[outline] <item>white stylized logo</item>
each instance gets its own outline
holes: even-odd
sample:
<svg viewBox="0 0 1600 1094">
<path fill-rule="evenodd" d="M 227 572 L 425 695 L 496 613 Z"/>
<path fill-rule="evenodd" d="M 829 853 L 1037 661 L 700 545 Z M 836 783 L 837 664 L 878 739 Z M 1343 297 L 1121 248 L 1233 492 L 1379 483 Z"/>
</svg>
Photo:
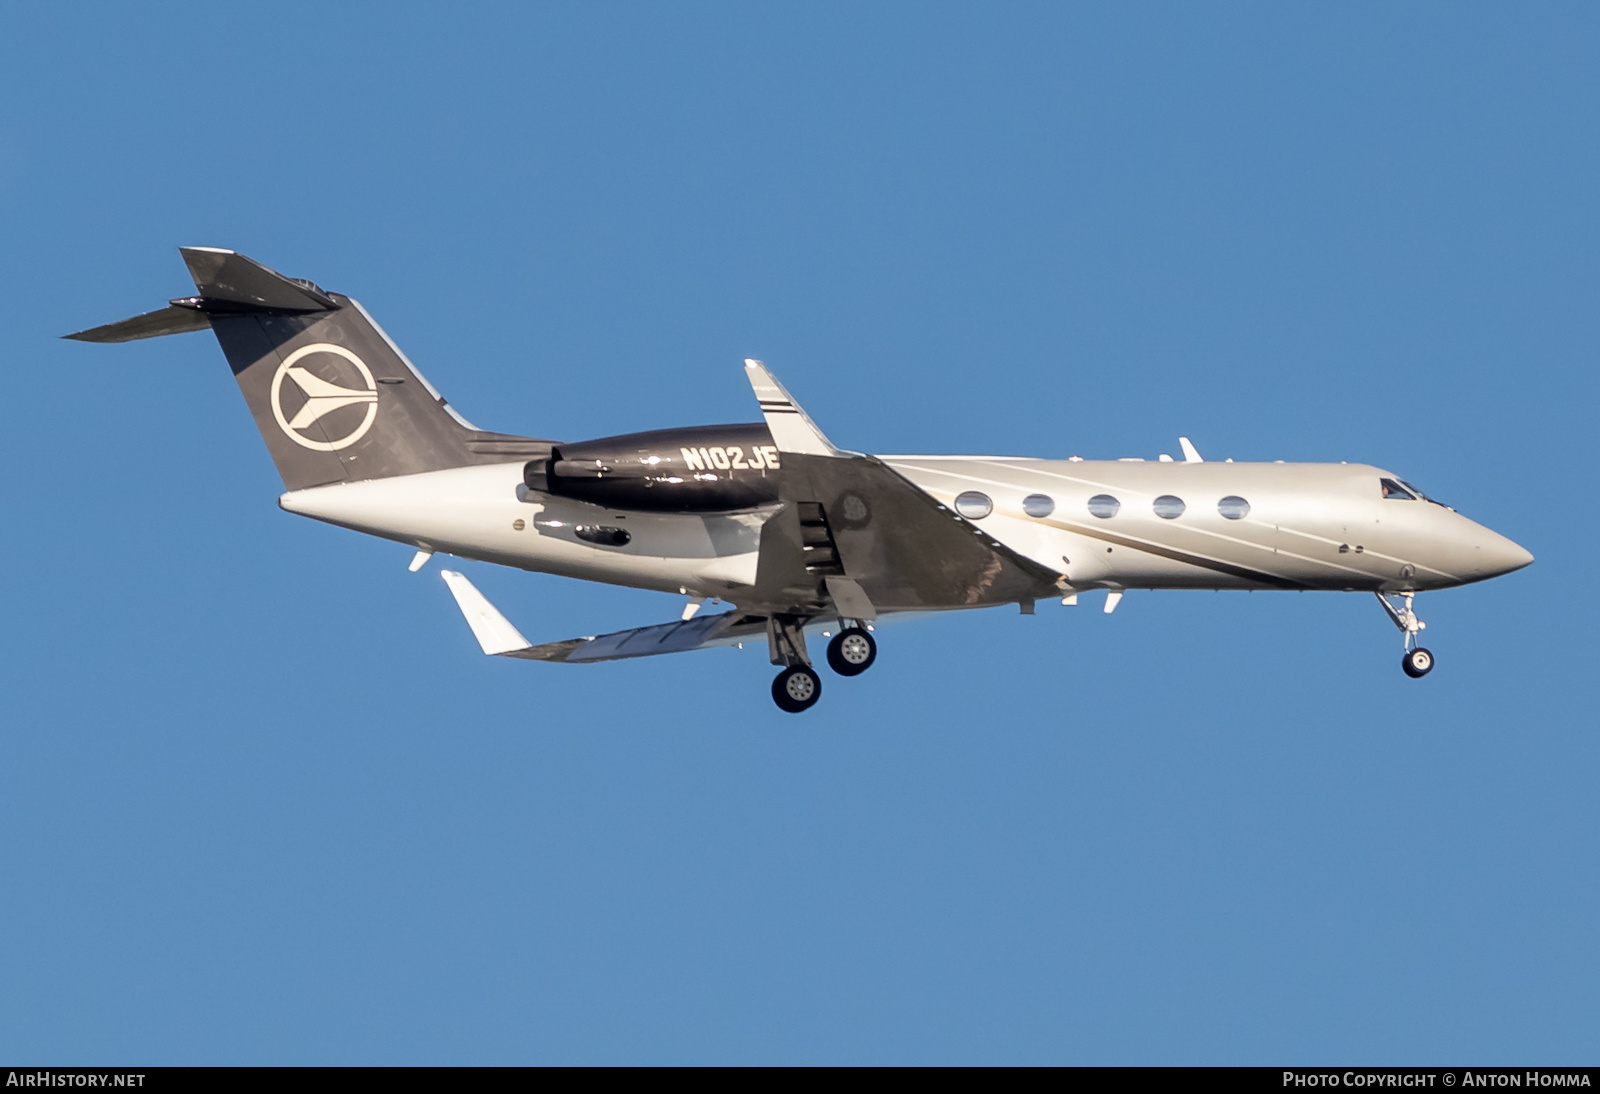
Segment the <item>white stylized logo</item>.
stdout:
<svg viewBox="0 0 1600 1094">
<path fill-rule="evenodd" d="M 334 451 L 348 447 L 363 437 L 374 422 L 377 412 L 377 388 L 372 373 L 358 356 L 346 348 L 328 343 L 318 343 L 302 347 L 289 355 L 278 368 L 272 381 L 270 395 L 273 414 L 280 428 L 296 443 L 313 450 Z M 355 366 L 366 389 L 345 387 L 315 375 L 297 363 L 312 354 L 332 354 Z M 302 433 L 327 415 L 341 409 L 365 403 L 365 416 L 342 437 L 326 440 L 314 439 Z M 285 415 L 282 402 L 284 376 L 290 377 L 306 399 L 291 419 Z"/>
</svg>

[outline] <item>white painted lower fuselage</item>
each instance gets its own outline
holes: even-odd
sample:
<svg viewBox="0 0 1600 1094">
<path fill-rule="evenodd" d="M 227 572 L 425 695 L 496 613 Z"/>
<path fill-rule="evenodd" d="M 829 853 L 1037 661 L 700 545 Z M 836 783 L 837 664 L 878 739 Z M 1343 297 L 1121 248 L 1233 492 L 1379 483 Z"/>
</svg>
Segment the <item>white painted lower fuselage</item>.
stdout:
<svg viewBox="0 0 1600 1094">
<path fill-rule="evenodd" d="M 1289 589 L 1418 591 L 1456 586 L 1505 573 L 1530 563 L 1532 556 L 1512 541 L 1435 502 L 1386 496 L 1380 484 L 1397 476 L 1369 465 L 1058 460 L 894 455 L 882 460 L 942 504 L 955 509 L 957 496 L 976 491 L 992 506 L 972 524 L 1014 551 L 1061 575 L 1063 589 Z M 754 589 L 761 529 L 771 509 L 718 515 L 623 511 L 527 490 L 520 461 L 310 488 L 282 495 L 283 509 L 427 550 L 529 570 L 638 588 L 716 597 L 747 607 Z M 623 546 L 597 545 L 577 538 L 579 525 L 624 526 L 631 536 Z"/>
</svg>

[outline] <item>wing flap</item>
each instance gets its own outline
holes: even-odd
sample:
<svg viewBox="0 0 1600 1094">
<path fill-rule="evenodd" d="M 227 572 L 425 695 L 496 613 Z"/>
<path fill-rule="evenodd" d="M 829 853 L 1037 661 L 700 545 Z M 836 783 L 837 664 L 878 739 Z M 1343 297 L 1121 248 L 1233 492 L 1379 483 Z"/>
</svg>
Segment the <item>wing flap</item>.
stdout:
<svg viewBox="0 0 1600 1094">
<path fill-rule="evenodd" d="M 506 656 L 567 663 L 587 663 L 644 657 L 731 645 L 748 639 L 765 638 L 766 617 L 737 611 L 723 613 L 596 636 L 566 640 L 509 652 Z"/>
<path fill-rule="evenodd" d="M 440 571 L 484 654 L 532 660 L 572 663 L 596 662 L 652 656 L 734 644 L 766 633 L 766 617 L 734 611 L 596 636 L 587 636 L 533 646 L 463 574 L 453 571 Z"/>
</svg>

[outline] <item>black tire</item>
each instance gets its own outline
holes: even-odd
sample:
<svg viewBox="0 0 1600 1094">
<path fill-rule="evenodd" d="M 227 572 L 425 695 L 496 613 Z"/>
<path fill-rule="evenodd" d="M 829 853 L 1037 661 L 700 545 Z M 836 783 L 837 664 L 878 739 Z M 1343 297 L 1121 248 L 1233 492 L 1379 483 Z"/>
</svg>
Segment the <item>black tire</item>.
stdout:
<svg viewBox="0 0 1600 1094">
<path fill-rule="evenodd" d="M 1435 662 L 1430 650 L 1419 647 L 1406 653 L 1403 658 L 1402 663 L 1403 670 L 1410 678 L 1419 679 L 1432 671 Z"/>
<path fill-rule="evenodd" d="M 773 699 L 780 709 L 789 713 L 800 713 L 810 708 L 821 698 L 821 682 L 819 676 L 807 666 L 796 666 L 782 670 L 775 679 L 772 686 Z"/>
<path fill-rule="evenodd" d="M 847 628 L 835 636 L 827 646 L 826 657 L 830 668 L 839 675 L 848 677 L 861 674 L 871 667 L 876 657 L 876 642 L 870 633 L 861 628 Z"/>
</svg>

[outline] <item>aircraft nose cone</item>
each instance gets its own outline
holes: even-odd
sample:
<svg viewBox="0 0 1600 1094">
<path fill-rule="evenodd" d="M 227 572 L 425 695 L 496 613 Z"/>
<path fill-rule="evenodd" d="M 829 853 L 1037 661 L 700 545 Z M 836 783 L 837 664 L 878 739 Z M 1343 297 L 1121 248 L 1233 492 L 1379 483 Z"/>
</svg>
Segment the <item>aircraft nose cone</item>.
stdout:
<svg viewBox="0 0 1600 1094">
<path fill-rule="evenodd" d="M 1534 561 L 1534 556 L 1523 547 L 1506 537 L 1487 529 L 1482 529 L 1482 534 L 1476 544 L 1474 553 L 1477 557 L 1477 567 L 1483 577 L 1496 577 L 1522 568 Z"/>
</svg>

